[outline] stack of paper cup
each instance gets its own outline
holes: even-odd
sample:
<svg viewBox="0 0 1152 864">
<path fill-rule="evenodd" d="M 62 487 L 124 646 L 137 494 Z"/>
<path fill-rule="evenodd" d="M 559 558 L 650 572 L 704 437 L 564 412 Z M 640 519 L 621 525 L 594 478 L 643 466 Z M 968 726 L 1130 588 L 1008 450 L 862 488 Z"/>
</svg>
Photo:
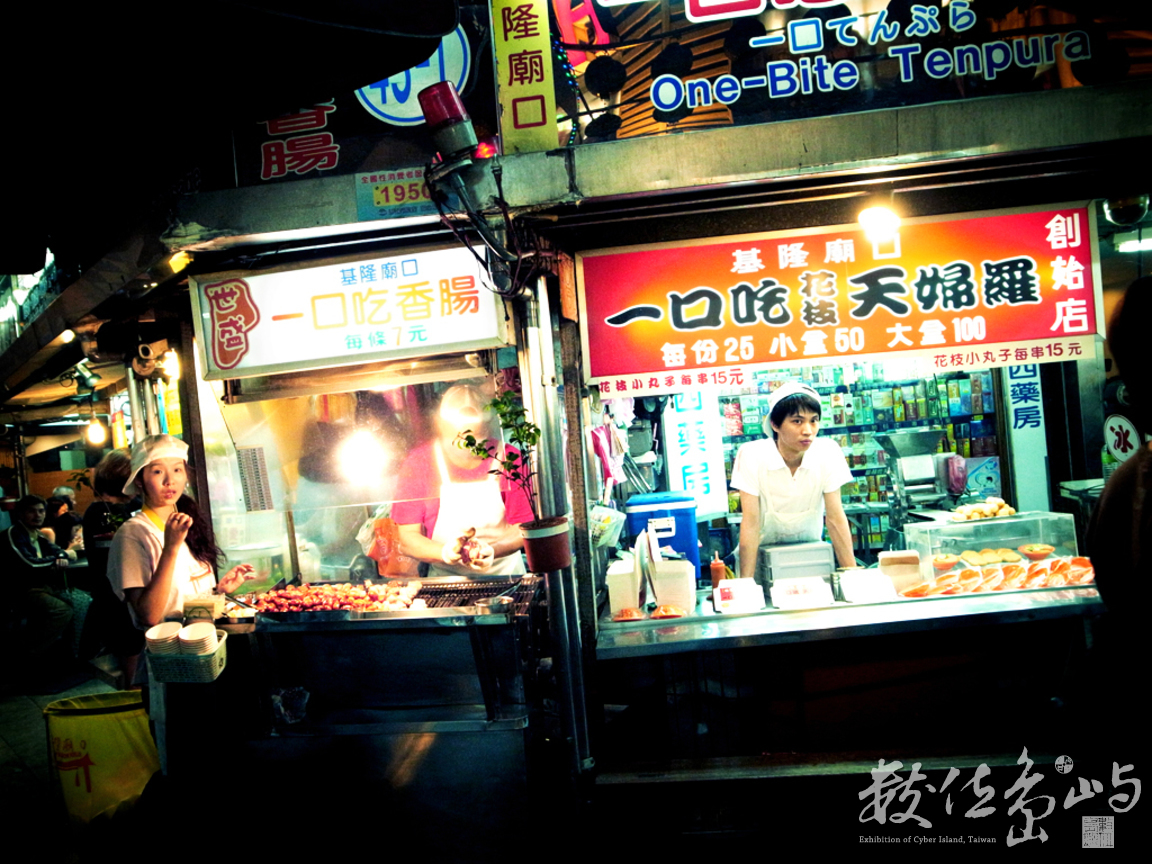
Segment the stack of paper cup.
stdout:
<svg viewBox="0 0 1152 864">
<path fill-rule="evenodd" d="M 178 634 L 179 644 L 179 653 L 197 655 L 213 653 L 217 647 L 217 638 L 215 625 L 210 622 L 197 622 L 181 629 Z"/>
<path fill-rule="evenodd" d="M 178 637 L 182 627 L 179 622 L 165 622 L 149 628 L 145 633 L 147 652 L 153 654 L 177 654 L 181 651 Z"/>
</svg>

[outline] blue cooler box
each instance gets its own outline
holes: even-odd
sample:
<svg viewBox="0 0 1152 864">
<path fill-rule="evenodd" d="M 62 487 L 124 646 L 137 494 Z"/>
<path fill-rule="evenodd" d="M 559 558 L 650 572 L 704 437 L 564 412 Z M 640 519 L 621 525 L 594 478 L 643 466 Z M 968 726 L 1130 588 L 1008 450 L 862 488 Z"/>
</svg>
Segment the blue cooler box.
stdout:
<svg viewBox="0 0 1152 864">
<path fill-rule="evenodd" d="M 651 528 L 659 540 L 661 546 L 671 547 L 691 562 L 700 578 L 700 563 L 697 531 L 695 498 L 688 492 L 657 492 L 630 496 L 625 507 L 627 534 L 633 539 L 642 531 Z"/>
</svg>

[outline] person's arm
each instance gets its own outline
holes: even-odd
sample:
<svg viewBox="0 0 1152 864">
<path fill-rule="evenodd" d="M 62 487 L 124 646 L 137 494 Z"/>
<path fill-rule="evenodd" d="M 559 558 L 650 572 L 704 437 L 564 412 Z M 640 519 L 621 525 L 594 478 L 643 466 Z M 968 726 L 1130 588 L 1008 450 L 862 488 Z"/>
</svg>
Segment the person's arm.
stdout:
<svg viewBox="0 0 1152 864">
<path fill-rule="evenodd" d="M 22 571 L 30 576 L 37 573 L 36 578 L 47 581 L 55 576 L 51 571 L 67 567 L 68 559 L 59 557 L 65 553 L 55 545 L 42 540 L 40 544 L 41 555 L 37 555 L 29 535 L 17 525 L 5 531 L 5 545 L 10 547 L 11 553 L 19 564 Z"/>
<path fill-rule="evenodd" d="M 760 542 L 760 515 L 759 497 L 748 492 L 740 491 L 741 510 L 742 518 L 739 535 L 740 567 L 740 577 L 749 578 L 755 575 Z"/>
<path fill-rule="evenodd" d="M 849 524 L 842 504 L 840 490 L 836 489 L 832 492 L 824 493 L 825 520 L 829 536 L 839 567 L 854 567 L 856 563 L 853 549 Z"/>
<path fill-rule="evenodd" d="M 443 563 L 443 545 L 424 536 L 420 522 L 413 524 L 401 524 L 397 526 L 401 553 L 407 556 L 426 563 Z"/>
<path fill-rule="evenodd" d="M 126 588 L 124 592 L 125 600 L 133 606 L 137 620 L 146 628 L 161 623 L 167 610 L 167 604 L 172 591 L 177 555 L 192 524 L 192 516 L 174 511 L 165 524 L 163 549 L 149 583 L 143 587 Z"/>
<path fill-rule="evenodd" d="M 491 544 L 494 550 L 494 557 L 499 558 L 504 557 L 522 549 L 524 544 L 523 535 L 518 525 L 509 525 L 508 528 L 501 537 Z"/>
</svg>

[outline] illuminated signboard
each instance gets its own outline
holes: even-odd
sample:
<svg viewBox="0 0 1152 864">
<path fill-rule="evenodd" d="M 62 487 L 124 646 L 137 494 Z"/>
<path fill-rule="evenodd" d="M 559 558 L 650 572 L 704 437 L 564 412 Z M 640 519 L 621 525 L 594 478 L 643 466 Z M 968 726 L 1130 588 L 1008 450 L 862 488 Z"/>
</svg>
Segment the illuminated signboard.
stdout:
<svg viewBox="0 0 1152 864">
<path fill-rule="evenodd" d="M 1101 322 L 1092 210 L 1072 206 L 1062 209 L 908 221 L 891 241 L 874 245 L 857 226 L 716 238 L 651 246 L 591 251 L 577 258 L 586 379 L 607 395 L 669 393 L 709 384 L 738 386 L 748 381 L 752 368 L 800 362 L 810 364 L 899 354 L 924 357 L 940 371 L 1092 358 Z"/>
<path fill-rule="evenodd" d="M 523 2 L 519 0 L 495 0 L 492 7 L 493 33 L 504 153 L 550 150 L 558 146 L 551 42 L 550 38 L 548 4 L 542 0 Z"/>
<path fill-rule="evenodd" d="M 1149 74 L 1136 60 L 1146 52 L 1146 30 L 1134 16 L 1102 4 L 1099 10 L 1073 14 L 1046 6 L 1015 10 L 1011 5 L 958 0 L 943 4 L 887 4 L 870 0 L 600 0 L 552 0 L 552 52 L 539 47 L 540 57 L 556 57 L 552 74 L 557 112 L 553 131 L 572 144 L 732 125 L 741 125 L 1005 94 L 1104 84 Z M 506 61 L 511 48 L 500 43 L 502 15 L 536 6 L 507 1 L 495 5 L 493 23 L 502 109 L 501 126 L 505 139 L 519 134 L 510 125 L 508 89 L 525 86 Z M 558 142 L 539 131 L 537 139 L 522 139 L 515 150 L 554 149 Z"/>
<path fill-rule="evenodd" d="M 668 401 L 663 417 L 665 440 L 665 450 L 670 491 L 687 491 L 695 497 L 697 519 L 715 518 L 728 512 L 728 492 L 724 469 L 720 404 L 715 390 L 706 389 L 677 394 Z"/>
<path fill-rule="evenodd" d="M 235 378 L 495 347 L 509 342 L 503 301 L 490 290 L 487 274 L 469 249 L 456 248 L 343 261 L 277 272 L 213 274 L 192 280 L 197 336 L 202 344 L 206 379 Z"/>
</svg>

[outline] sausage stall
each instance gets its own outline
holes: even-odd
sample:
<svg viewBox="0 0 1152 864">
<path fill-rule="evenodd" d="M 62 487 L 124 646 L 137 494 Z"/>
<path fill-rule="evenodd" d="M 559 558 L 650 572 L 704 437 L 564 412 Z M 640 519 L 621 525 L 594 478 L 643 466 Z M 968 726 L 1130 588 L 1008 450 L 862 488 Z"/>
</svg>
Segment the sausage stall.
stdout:
<svg viewBox="0 0 1152 864">
<path fill-rule="evenodd" d="M 516 346 L 537 338 L 522 311 L 538 309 L 534 299 L 514 304 L 493 290 L 483 263 L 466 247 L 442 249 L 395 249 L 270 271 L 215 273 L 193 279 L 197 351 L 196 412 L 215 534 L 230 562 L 253 564 L 257 577 L 224 615 L 228 664 L 214 684 L 168 683 L 163 721 L 170 777 L 188 777 L 202 756 L 202 728 L 228 728 L 229 758 L 252 769 L 249 779 L 262 802 L 293 800 L 339 813 L 347 802 L 331 791 L 346 783 L 359 801 L 385 807 L 398 818 L 436 815 L 468 828 L 469 843 L 493 839 L 527 800 L 532 736 L 542 735 L 537 667 L 550 648 L 546 573 L 526 574 L 522 566 L 495 575 L 462 567 L 447 575 L 402 553 L 395 522 L 420 522 L 399 509 L 450 501 L 437 482 L 421 485 L 436 466 L 414 461 L 446 412 L 439 396 L 454 389 L 486 401 L 500 389 L 517 389 L 535 367 Z M 542 398 L 525 385 L 524 402 L 536 408 Z M 438 839 L 448 851 L 463 835 L 448 835 Z"/>
<path fill-rule="evenodd" d="M 853 225 L 592 250 L 578 256 L 583 354 L 596 424 L 614 422 L 622 398 L 660 419 L 669 493 L 694 495 L 702 544 L 696 601 L 686 609 L 664 610 L 660 567 L 644 559 L 677 556 L 679 523 L 660 511 L 647 524 L 648 543 L 627 542 L 632 558 L 611 565 L 598 624 L 595 677 L 606 708 L 597 761 L 603 788 L 667 779 L 740 779 L 850 764 L 855 772 L 875 757 L 940 756 L 959 766 L 990 754 L 1058 746 L 1061 726 L 1046 715 L 1087 649 L 1087 622 L 1103 610 L 1072 514 L 1055 512 L 1048 483 L 1038 365 L 1059 362 L 1097 364 L 1102 320 L 1093 207 L 1074 205 L 909 220 L 886 242 L 872 241 Z M 734 551 L 740 515 L 725 499 L 738 446 L 769 433 L 766 397 L 787 382 L 805 383 L 821 398 L 820 436 L 834 439 L 854 475 L 839 491 L 853 528 L 857 568 L 836 567 L 828 543 L 762 547 L 754 579 L 735 579 L 741 569 L 729 553 L 727 578 L 713 591 L 708 560 Z M 947 465 L 957 457 L 969 475 L 950 491 Z M 1037 665 L 1009 659 L 1039 655 L 1052 661 Z"/>
</svg>

